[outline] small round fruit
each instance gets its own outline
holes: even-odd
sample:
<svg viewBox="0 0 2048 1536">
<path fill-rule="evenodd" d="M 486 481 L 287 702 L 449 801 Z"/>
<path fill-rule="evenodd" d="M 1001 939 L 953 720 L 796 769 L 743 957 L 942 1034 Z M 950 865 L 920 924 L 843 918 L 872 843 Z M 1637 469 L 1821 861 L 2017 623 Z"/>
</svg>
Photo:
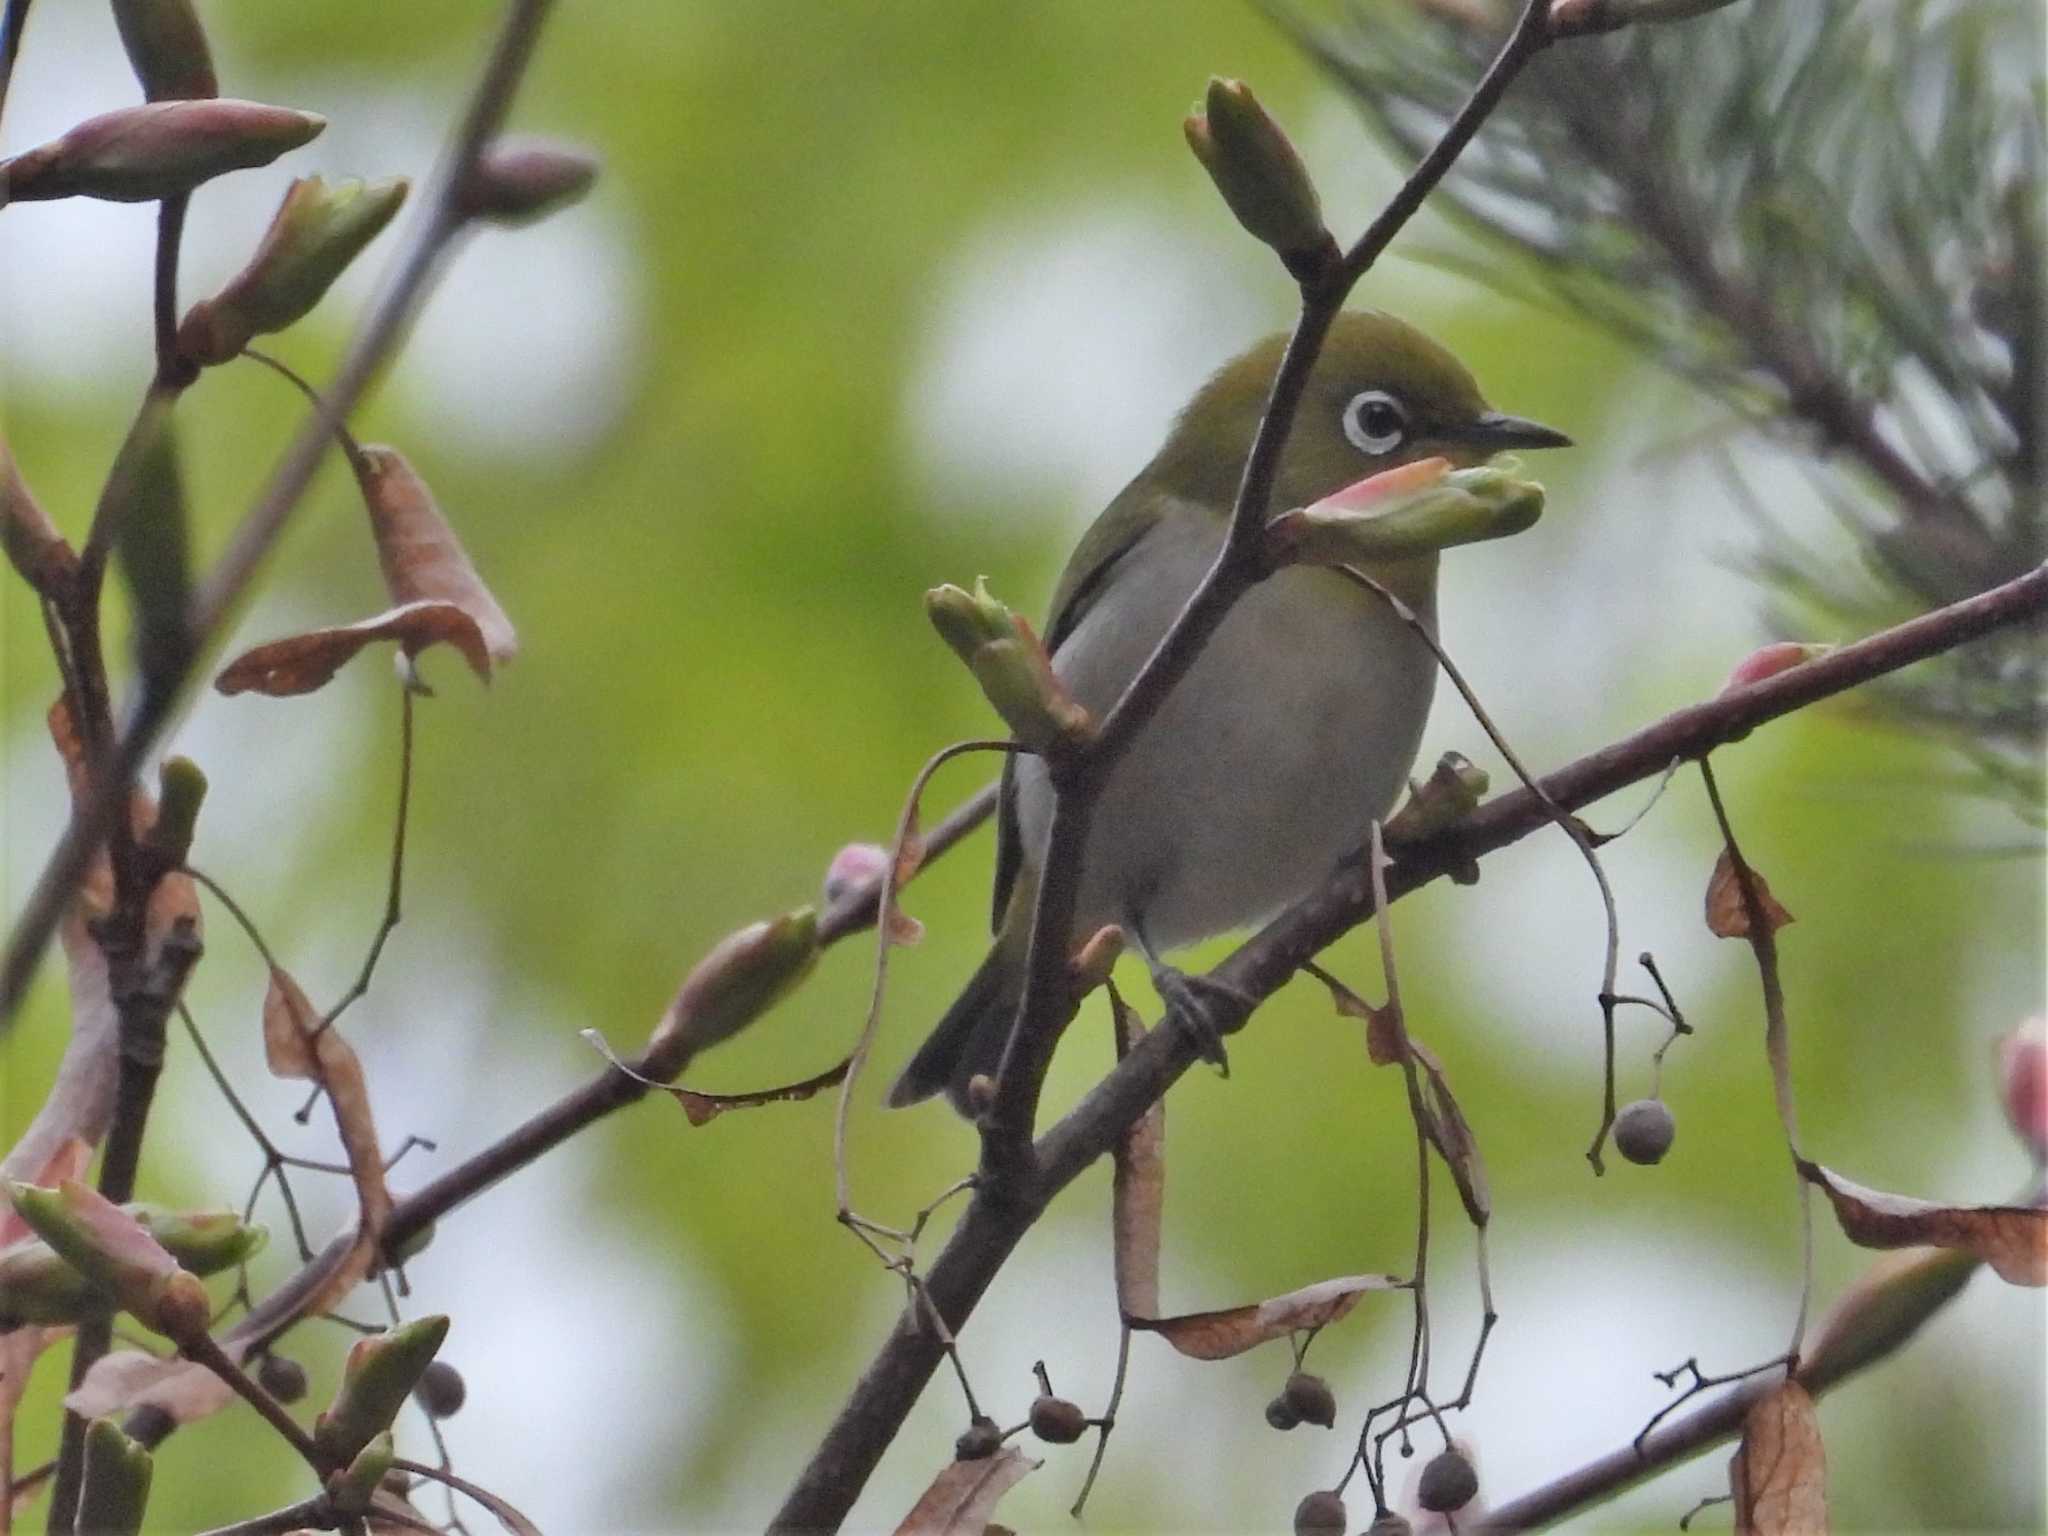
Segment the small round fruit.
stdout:
<svg viewBox="0 0 2048 1536">
<path fill-rule="evenodd" d="M 1379 1514 L 1368 1529 L 1366 1536 L 1413 1536 L 1413 1524 L 1406 1518 L 1393 1510 L 1386 1510 Z"/>
<path fill-rule="evenodd" d="M 414 1396 L 428 1414 L 435 1419 L 448 1418 L 459 1412 L 466 1400 L 466 1383 L 457 1369 L 445 1361 L 435 1360 L 428 1363 L 414 1388 Z"/>
<path fill-rule="evenodd" d="M 1297 1536 L 1342 1536 L 1347 1527 L 1346 1509 L 1342 1498 L 1332 1490 L 1319 1490 L 1306 1495 L 1299 1503 L 1294 1515 L 1293 1529 Z"/>
<path fill-rule="evenodd" d="M 1265 1409 L 1265 1419 L 1271 1428 L 1283 1432 L 1290 1431 L 1298 1426 L 1301 1421 L 1299 1414 L 1283 1394 L 1270 1400 Z"/>
<path fill-rule="evenodd" d="M 1669 1108 L 1660 1099 L 1642 1099 L 1625 1106 L 1617 1116 L 1614 1128 L 1615 1145 L 1624 1158 L 1639 1165 L 1653 1165 L 1661 1161 L 1671 1146 L 1675 1137 L 1675 1120 Z"/>
<path fill-rule="evenodd" d="M 1462 1508 L 1474 1498 L 1478 1490 L 1478 1478 L 1472 1463 L 1464 1454 L 1454 1449 L 1447 1449 L 1426 1464 L 1420 1475 L 1417 1498 L 1422 1508 L 1433 1513 L 1449 1513 Z"/>
<path fill-rule="evenodd" d="M 272 1397 L 285 1404 L 295 1403 L 304 1397 L 308 1387 L 307 1373 L 299 1362 L 288 1357 L 266 1353 L 257 1364 L 257 1381 Z"/>
<path fill-rule="evenodd" d="M 1332 1390 L 1324 1377 L 1296 1370 L 1286 1381 L 1281 1396 L 1292 1409 L 1300 1421 L 1326 1428 L 1334 1427 L 1336 1404 Z"/>
<path fill-rule="evenodd" d="M 1081 1438 L 1088 1426 L 1087 1416 L 1078 1404 L 1063 1398 L 1042 1394 L 1034 1400 L 1029 1413 L 1029 1424 L 1034 1434 L 1041 1440 L 1051 1444 L 1071 1444 Z"/>
<path fill-rule="evenodd" d="M 1001 1431 L 993 1421 L 984 1416 L 975 1418 L 955 1441 L 955 1456 L 958 1461 L 974 1461 L 988 1458 L 1000 1448 L 1002 1441 Z"/>
</svg>

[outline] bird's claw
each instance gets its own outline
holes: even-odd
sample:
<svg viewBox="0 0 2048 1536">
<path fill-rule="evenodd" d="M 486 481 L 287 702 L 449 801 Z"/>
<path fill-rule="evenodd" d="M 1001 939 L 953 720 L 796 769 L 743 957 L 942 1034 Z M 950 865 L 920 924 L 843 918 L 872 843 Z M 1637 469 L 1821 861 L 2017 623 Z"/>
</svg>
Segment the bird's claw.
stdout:
<svg viewBox="0 0 2048 1536">
<path fill-rule="evenodd" d="M 1226 1078 L 1230 1069 L 1222 1037 L 1242 1027 L 1256 1001 L 1238 988 L 1208 975 L 1187 973 L 1170 966 L 1158 966 L 1153 973 L 1154 986 L 1169 1008 L 1168 1017 L 1189 1035 L 1203 1061 L 1217 1067 Z"/>
</svg>

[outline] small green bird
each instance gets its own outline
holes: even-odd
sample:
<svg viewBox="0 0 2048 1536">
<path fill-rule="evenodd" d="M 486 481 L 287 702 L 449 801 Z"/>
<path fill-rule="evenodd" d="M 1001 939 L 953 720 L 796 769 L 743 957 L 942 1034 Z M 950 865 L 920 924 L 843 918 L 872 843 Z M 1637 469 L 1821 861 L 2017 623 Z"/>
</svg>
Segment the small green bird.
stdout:
<svg viewBox="0 0 2048 1536">
<path fill-rule="evenodd" d="M 1160 957 L 1187 944 L 1268 919 L 1359 851 L 1405 785 L 1429 711 L 1436 667 L 1429 650 L 1379 598 L 1326 568 L 1287 566 L 1244 595 L 1115 769 L 1098 800 L 1083 858 L 1074 932 L 1077 939 L 1113 922 L 1137 940 L 1163 996 L 1200 1025 L 1211 999 Z M 1059 581 L 1045 638 L 1056 672 L 1076 699 L 1098 717 L 1119 698 L 1214 561 L 1286 338 L 1274 335 L 1220 369 L 1186 407 L 1161 450 L 1086 532 Z M 1561 432 L 1490 409 L 1466 367 L 1415 328 L 1380 312 L 1348 312 L 1337 319 L 1320 354 L 1281 459 L 1271 502 L 1275 510 L 1306 506 L 1368 475 L 1433 455 L 1475 465 L 1504 450 L 1569 445 Z M 1039 759 L 1013 755 L 1001 786 L 992 951 L 890 1090 L 890 1105 L 909 1105 L 943 1090 L 964 1115 L 972 1077 L 996 1072 L 1017 1009 L 1053 795 Z M 1376 566 L 1373 575 L 1434 629 L 1436 554 Z"/>
</svg>

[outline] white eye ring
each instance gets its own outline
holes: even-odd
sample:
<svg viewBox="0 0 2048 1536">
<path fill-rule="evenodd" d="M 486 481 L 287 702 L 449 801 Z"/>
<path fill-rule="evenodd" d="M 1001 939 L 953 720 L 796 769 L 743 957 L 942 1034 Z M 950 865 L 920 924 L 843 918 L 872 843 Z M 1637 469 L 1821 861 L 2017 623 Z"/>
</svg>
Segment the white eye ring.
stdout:
<svg viewBox="0 0 2048 1536">
<path fill-rule="evenodd" d="M 1354 396 L 1344 408 L 1342 424 L 1346 438 L 1362 452 L 1382 456 L 1398 447 L 1407 436 L 1407 413 L 1398 401 L 1385 391 L 1369 390 Z"/>
</svg>

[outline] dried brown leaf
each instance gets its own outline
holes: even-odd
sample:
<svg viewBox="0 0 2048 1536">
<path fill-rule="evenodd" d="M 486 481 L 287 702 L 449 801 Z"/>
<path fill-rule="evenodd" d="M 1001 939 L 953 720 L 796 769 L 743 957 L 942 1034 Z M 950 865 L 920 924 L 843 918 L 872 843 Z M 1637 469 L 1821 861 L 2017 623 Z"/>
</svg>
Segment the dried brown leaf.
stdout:
<svg viewBox="0 0 2048 1536">
<path fill-rule="evenodd" d="M 898 1526 L 894 1536 L 980 1536 L 989 1526 L 989 1518 L 1001 1497 L 1023 1477 L 1041 1465 L 1014 1446 L 1005 1446 L 991 1456 L 971 1461 L 956 1461 L 942 1469 Z"/>
<path fill-rule="evenodd" d="M 1331 977 L 1325 975 L 1324 980 L 1331 994 L 1333 1005 L 1340 1015 L 1361 1020 L 1366 1024 L 1365 1043 L 1369 1060 L 1376 1066 L 1392 1065 L 1403 1059 L 1405 1032 L 1398 1005 L 1375 1006 Z"/>
<path fill-rule="evenodd" d="M 1344 1318 L 1364 1293 L 1398 1288 L 1405 1283 L 1391 1274 L 1353 1275 L 1324 1281 L 1260 1302 L 1220 1310 L 1160 1319 L 1125 1317 L 1131 1328 L 1161 1334 L 1177 1351 L 1192 1358 L 1208 1360 L 1228 1359 L 1260 1344 L 1303 1330 L 1321 1328 Z"/>
<path fill-rule="evenodd" d="M 403 605 L 424 599 L 452 603 L 472 617 L 488 659 L 480 666 L 472 656 L 471 665 L 488 681 L 491 662 L 505 663 L 517 654 L 517 636 L 508 618 L 480 577 L 454 531 L 442 515 L 428 487 L 400 452 L 387 446 L 369 445 L 360 449 L 354 465 L 367 508 L 383 574 L 393 602 Z"/>
<path fill-rule="evenodd" d="M 324 628 L 281 638 L 255 647 L 230 662 L 215 679 L 215 689 L 226 696 L 252 691 L 273 697 L 297 696 L 321 689 L 347 662 L 369 645 L 388 640 L 398 641 L 409 656 L 437 643 L 452 643 L 478 675 L 488 681 L 493 663 L 486 639 L 473 616 L 458 604 L 443 600 L 411 601 L 354 624 Z"/>
<path fill-rule="evenodd" d="M 1490 1188 L 1475 1136 L 1451 1090 L 1439 1060 L 1427 1047 L 1410 1035 L 1409 1044 L 1424 1074 L 1422 1087 L 1423 1129 L 1451 1172 L 1468 1215 L 1475 1227 L 1485 1228 L 1490 1217 Z"/>
<path fill-rule="evenodd" d="M 86 1418 L 125 1413 L 140 1407 L 158 1407 L 182 1425 L 209 1416 L 234 1400 L 234 1392 L 210 1368 L 176 1357 L 160 1358 L 134 1349 L 110 1353 L 94 1363 L 80 1386 L 65 1398 L 66 1407 Z"/>
<path fill-rule="evenodd" d="M 1724 846 L 1718 858 L 1707 889 L 1705 901 L 1706 924 L 1711 933 L 1721 938 L 1742 938 L 1750 935 L 1750 924 L 1741 884 L 1728 849 Z M 1763 875 L 1751 865 L 1750 873 L 1760 905 L 1773 932 L 1794 921 L 1793 915 L 1774 898 Z"/>
<path fill-rule="evenodd" d="M 1156 1099 L 1133 1124 L 1113 1149 L 1112 1215 L 1114 1272 L 1119 1309 L 1125 1317 L 1156 1318 L 1159 1312 L 1159 1276 L 1166 1167 L 1164 1159 L 1165 1106 L 1163 1097 Z M 1117 1054 L 1120 1060 L 1146 1033 L 1144 1024 L 1111 985 L 1109 990 L 1117 1035 Z"/>
<path fill-rule="evenodd" d="M 1862 1187 L 1819 1165 L 1802 1159 L 1798 1164 L 1801 1174 L 1826 1192 L 1845 1236 L 1861 1247 L 1885 1249 L 1924 1245 L 1964 1251 L 1981 1259 L 2010 1284 L 2034 1287 L 2048 1285 L 2048 1210 L 2035 1207 L 1998 1205 L 1946 1205 Z"/>
<path fill-rule="evenodd" d="M 853 1059 L 848 1057 L 822 1073 L 798 1082 L 734 1095 L 712 1095 L 681 1087 L 663 1087 L 680 1106 L 693 1126 L 701 1126 L 725 1112 L 780 1102 L 798 1102 L 810 1099 L 825 1089 L 837 1086 L 845 1078 Z"/>
<path fill-rule="evenodd" d="M 1739 1536 L 1823 1536 L 1828 1530 L 1825 1453 L 1811 1395 L 1795 1381 L 1787 1380 L 1756 1403 L 1745 1418 L 1742 1440 L 1730 1465 L 1730 1483 L 1735 1503 L 1735 1529 Z"/>
<path fill-rule="evenodd" d="M 358 1198 L 359 1218 L 356 1242 L 362 1267 L 356 1275 L 365 1272 L 393 1203 L 384 1180 L 384 1165 L 365 1079 L 359 1059 L 335 1026 L 321 1027 L 319 1015 L 295 980 L 280 968 L 273 968 L 263 1010 L 263 1031 L 267 1063 L 275 1076 L 317 1082 L 331 1105 Z"/>
</svg>

